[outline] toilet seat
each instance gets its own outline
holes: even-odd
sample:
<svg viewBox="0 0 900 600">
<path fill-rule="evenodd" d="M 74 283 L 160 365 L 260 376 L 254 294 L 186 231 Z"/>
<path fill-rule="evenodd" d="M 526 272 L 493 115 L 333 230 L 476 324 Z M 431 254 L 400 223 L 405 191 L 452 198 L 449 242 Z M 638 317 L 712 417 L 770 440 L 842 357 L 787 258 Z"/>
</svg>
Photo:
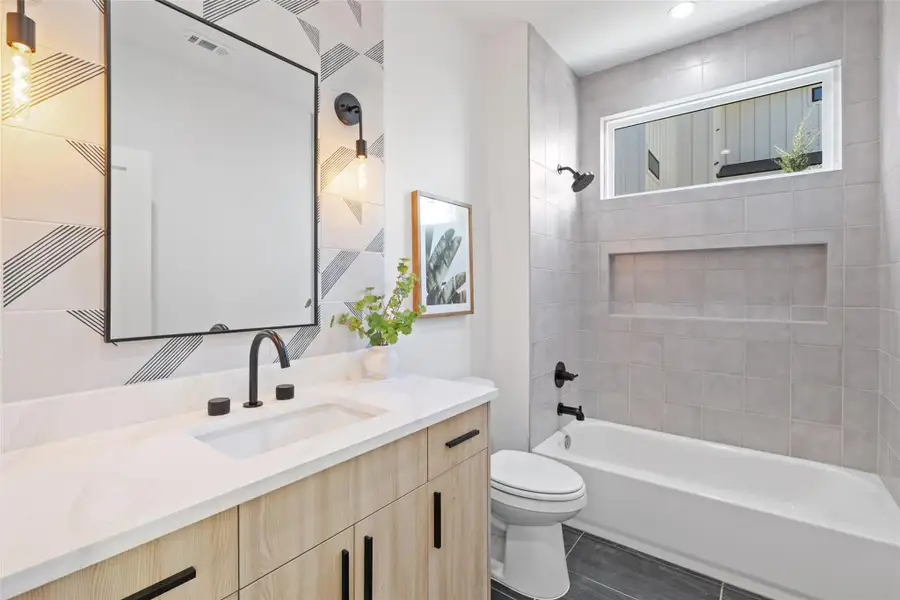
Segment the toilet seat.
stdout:
<svg viewBox="0 0 900 600">
<path fill-rule="evenodd" d="M 584 481 L 578 473 L 569 467 L 545 457 L 529 453 L 502 449 L 491 456 L 491 488 L 513 497 L 549 502 L 567 502 L 579 499 L 585 495 Z"/>
</svg>

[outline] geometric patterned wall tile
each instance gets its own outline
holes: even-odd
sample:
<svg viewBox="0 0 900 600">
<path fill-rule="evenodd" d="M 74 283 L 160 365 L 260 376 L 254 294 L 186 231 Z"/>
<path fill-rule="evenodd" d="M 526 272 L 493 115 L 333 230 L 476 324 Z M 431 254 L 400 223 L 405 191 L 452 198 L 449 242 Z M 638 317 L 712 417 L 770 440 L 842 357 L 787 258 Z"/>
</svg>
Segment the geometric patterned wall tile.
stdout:
<svg viewBox="0 0 900 600">
<path fill-rule="evenodd" d="M 302 28 L 306 34 L 318 54 L 320 51 L 320 32 L 318 28 L 298 17 L 298 20 Z"/>
<path fill-rule="evenodd" d="M 365 56 L 373 60 L 383 66 L 384 60 L 384 41 L 382 40 L 365 52 Z"/>
<path fill-rule="evenodd" d="M 363 251 L 378 231 L 384 228 L 384 205 L 359 202 L 354 201 L 329 194 L 321 194 L 321 201 L 322 222 L 320 240 L 320 247 L 326 248 Z"/>
<path fill-rule="evenodd" d="M 105 77 L 101 75 L 90 79 L 59 94 L 54 95 L 32 108 L 26 121 L 21 124 L 7 119 L 3 123 L 7 125 L 41 133 L 98 145 L 105 145 Z M 48 166 L 48 174 L 53 172 L 52 166 Z"/>
<path fill-rule="evenodd" d="M 382 134 L 374 141 L 370 147 L 368 152 L 370 156 L 375 156 L 383 161 L 385 157 L 385 147 L 384 134 Z"/>
<path fill-rule="evenodd" d="M 63 225 L 3 220 L 3 305 L 7 310 L 14 309 L 46 310 L 52 308 L 67 308 L 66 303 L 77 302 L 83 306 L 87 303 L 99 307 L 102 296 L 91 292 L 103 290 L 95 287 L 97 282 L 92 276 L 102 264 L 102 252 L 96 253 L 102 247 L 97 243 L 104 237 L 103 229 L 74 225 Z M 46 280 L 47 288 L 37 289 L 43 299 L 29 303 L 28 292 Z M 95 253 L 91 260 L 75 260 L 95 245 Z M 20 299 L 16 306 L 9 306 Z"/>
<path fill-rule="evenodd" d="M 384 259 L 381 254 L 372 252 L 338 251 L 321 249 L 322 264 L 327 265 L 322 274 L 322 288 L 323 300 L 331 302 L 355 301 L 362 297 L 366 287 L 374 287 L 376 295 L 382 293 L 384 286 Z"/>
<path fill-rule="evenodd" d="M 101 336 L 105 336 L 105 310 L 85 309 L 83 310 L 67 310 L 66 312 L 96 333 Z"/>
<path fill-rule="evenodd" d="M 343 170 L 356 160 L 356 155 L 353 149 L 342 146 L 324 160 L 321 165 L 320 176 L 320 190 L 324 190 L 340 175 Z"/>
<path fill-rule="evenodd" d="M 321 81 L 323 82 L 343 68 L 359 55 L 359 52 L 342 43 L 338 44 L 321 55 L 321 68 L 320 73 Z"/>
<path fill-rule="evenodd" d="M 117 346 L 105 343 L 102 337 L 65 311 L 5 311 L 3 317 L 2 343 L 4 352 L 2 363 L 4 403 L 119 386 L 138 370 L 159 347 L 159 341 L 121 343 Z"/>
<path fill-rule="evenodd" d="M 4 219 L 13 219 L 87 225 L 99 227 L 104 226 L 104 177 L 71 144 L 85 144 L 59 137 L 3 125 L 2 177 L 2 212 Z"/>
<path fill-rule="evenodd" d="M 311 43 L 310 34 L 295 15 L 269 0 L 263 0 L 246 5 L 240 10 L 221 18 L 216 24 L 240 35 L 272 51 L 314 71 L 318 71 L 320 61 L 319 50 Z M 228 44 L 227 39 L 222 42 Z"/>
<path fill-rule="evenodd" d="M 212 22 L 218 21 L 250 6 L 260 0 L 204 0 L 203 5 L 203 18 Z"/>
<path fill-rule="evenodd" d="M 201 344 L 204 338 L 198 335 L 194 336 L 172 338 L 167 342 L 139 369 L 123 384 L 128 385 L 164 379 L 173 374 Z"/>
<path fill-rule="evenodd" d="M 320 3 L 319 0 L 272 0 L 278 5 L 296 15 L 299 15 Z"/>
<path fill-rule="evenodd" d="M 383 254 L 384 250 L 384 235 L 385 231 L 383 227 L 365 248 L 365 252 L 374 252 Z"/>
<path fill-rule="evenodd" d="M 346 0 L 349 7 L 359 26 L 362 27 L 363 25 L 362 18 L 363 20 L 363 10 L 362 5 L 359 1 L 355 0 Z"/>
<path fill-rule="evenodd" d="M 67 91 L 104 73 L 103 66 L 60 52 L 34 62 L 32 68 L 32 84 L 30 97 L 32 109 L 41 103 Z M 3 119 L 7 119 L 13 116 L 10 94 L 10 75 L 5 75 L 2 79 L 2 111 Z"/>
<path fill-rule="evenodd" d="M 105 175 L 106 165 L 105 149 L 101 146 L 87 143 L 70 140 L 66 140 L 70 146 L 84 158 L 93 167 L 102 175 Z"/>
</svg>

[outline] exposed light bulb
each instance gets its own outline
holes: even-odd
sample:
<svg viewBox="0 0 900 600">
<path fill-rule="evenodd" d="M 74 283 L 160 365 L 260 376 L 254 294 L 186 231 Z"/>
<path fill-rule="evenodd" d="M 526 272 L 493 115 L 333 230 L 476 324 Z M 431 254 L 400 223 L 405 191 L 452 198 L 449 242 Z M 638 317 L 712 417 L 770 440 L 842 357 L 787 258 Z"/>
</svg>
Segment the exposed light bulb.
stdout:
<svg viewBox="0 0 900 600">
<path fill-rule="evenodd" d="M 31 51 L 22 51 L 23 46 L 16 44 L 10 46 L 12 67 L 10 73 L 10 113 L 15 121 L 23 121 L 28 117 L 30 110 L 31 82 L 32 78 L 31 59 Z"/>
<path fill-rule="evenodd" d="M 676 19 L 683 19 L 691 15 L 696 10 L 696 3 L 693 1 L 685 1 L 677 4 L 670 9 L 668 13 L 671 18 Z"/>
<path fill-rule="evenodd" d="M 368 184 L 367 161 L 366 157 L 359 157 L 360 164 L 359 164 L 357 172 L 357 177 L 358 189 L 362 190 L 366 189 Z"/>
</svg>

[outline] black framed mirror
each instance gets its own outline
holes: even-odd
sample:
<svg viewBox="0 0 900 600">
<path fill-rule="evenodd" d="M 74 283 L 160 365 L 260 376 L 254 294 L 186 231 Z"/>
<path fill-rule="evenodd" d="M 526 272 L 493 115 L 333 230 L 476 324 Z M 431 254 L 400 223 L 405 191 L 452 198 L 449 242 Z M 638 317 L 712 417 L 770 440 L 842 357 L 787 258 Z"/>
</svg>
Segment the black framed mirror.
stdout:
<svg viewBox="0 0 900 600">
<path fill-rule="evenodd" d="M 105 13 L 107 81 L 106 230 L 106 340 L 110 342 L 317 325 L 317 229 L 316 225 L 318 74 L 165 0 L 107 0 Z"/>
</svg>

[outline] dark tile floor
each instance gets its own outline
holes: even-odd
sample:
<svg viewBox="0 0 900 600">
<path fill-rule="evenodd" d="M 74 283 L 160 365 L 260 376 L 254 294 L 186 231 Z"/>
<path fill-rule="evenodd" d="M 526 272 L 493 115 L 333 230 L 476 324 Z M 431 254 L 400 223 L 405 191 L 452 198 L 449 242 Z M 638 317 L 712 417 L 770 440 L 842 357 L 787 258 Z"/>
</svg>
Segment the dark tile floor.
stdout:
<svg viewBox="0 0 900 600">
<path fill-rule="evenodd" d="M 563 600 L 767 600 L 756 595 L 667 562 L 563 525 L 563 534 L 571 585 L 570 590 Z M 492 582 L 491 600 L 531 600 L 496 582 Z"/>
</svg>

